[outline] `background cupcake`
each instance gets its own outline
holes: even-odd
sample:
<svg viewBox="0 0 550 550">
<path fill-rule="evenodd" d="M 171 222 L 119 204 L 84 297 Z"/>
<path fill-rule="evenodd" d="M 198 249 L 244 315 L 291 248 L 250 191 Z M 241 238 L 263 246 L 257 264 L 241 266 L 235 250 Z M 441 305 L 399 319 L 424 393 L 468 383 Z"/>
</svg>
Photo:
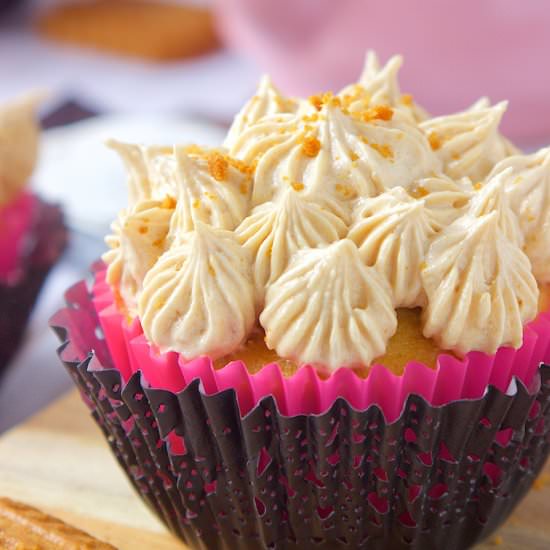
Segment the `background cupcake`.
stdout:
<svg viewBox="0 0 550 550">
<path fill-rule="evenodd" d="M 143 497 L 185 541 L 198 547 L 287 548 L 316 544 L 321 548 L 372 547 L 463 548 L 490 533 L 525 492 L 547 456 L 546 385 L 549 338 L 545 268 L 549 248 L 543 246 L 550 164 L 548 150 L 524 156 L 497 130 L 507 105 L 480 101 L 464 112 L 434 119 L 398 88 L 398 58 L 382 67 L 371 53 L 359 81 L 336 94 L 327 93 L 304 100 L 283 97 L 267 78 L 236 118 L 222 148 L 180 147 L 168 148 L 112 143 L 128 167 L 129 204 L 114 224 L 104 265 L 96 266 L 93 300 L 82 283 L 67 294 L 69 305 L 52 322 L 68 339 L 60 354 L 110 440 L 113 450 Z"/>
<path fill-rule="evenodd" d="M 40 131 L 34 113 L 39 96 L 26 96 L 0 107 L 0 337 L 0 368 L 5 367 L 20 341 L 27 321 L 37 296 L 48 272 L 60 255 L 66 243 L 66 231 L 63 224 L 61 212 L 57 207 L 46 204 L 26 188 L 34 168 L 38 152 Z"/>
</svg>

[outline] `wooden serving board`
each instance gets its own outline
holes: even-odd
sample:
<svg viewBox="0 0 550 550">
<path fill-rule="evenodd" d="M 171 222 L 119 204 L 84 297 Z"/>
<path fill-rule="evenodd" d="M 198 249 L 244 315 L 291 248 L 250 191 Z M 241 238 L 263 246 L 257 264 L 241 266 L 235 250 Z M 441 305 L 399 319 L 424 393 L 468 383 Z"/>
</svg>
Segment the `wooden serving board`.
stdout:
<svg viewBox="0 0 550 550">
<path fill-rule="evenodd" d="M 0 494 L 34 505 L 112 544 L 121 550 L 153 549 L 158 550 L 186 550 L 185 546 L 172 536 L 148 510 L 135 493 L 114 459 L 103 437 L 81 402 L 77 392 L 73 391 L 31 419 L 0 438 Z M 480 546 L 476 550 L 487 550 L 497 547 L 501 550 L 545 550 L 550 548 L 550 461 L 536 486 L 496 536 Z"/>
</svg>

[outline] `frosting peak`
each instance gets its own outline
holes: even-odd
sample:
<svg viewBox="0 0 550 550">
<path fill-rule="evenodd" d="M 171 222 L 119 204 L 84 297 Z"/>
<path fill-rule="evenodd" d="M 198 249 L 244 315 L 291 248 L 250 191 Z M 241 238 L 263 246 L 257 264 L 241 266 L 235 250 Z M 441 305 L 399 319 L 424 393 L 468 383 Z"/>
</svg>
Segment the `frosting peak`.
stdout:
<svg viewBox="0 0 550 550">
<path fill-rule="evenodd" d="M 486 105 L 485 100 L 475 104 L 468 110 L 451 115 L 442 116 L 424 121 L 419 125 L 429 138 L 432 148 L 443 162 L 445 171 L 452 179 L 467 176 L 476 182 L 484 179 L 495 163 L 501 160 L 511 153 L 511 147 L 498 132 L 498 128 L 503 115 L 507 107 L 507 102 L 501 102 L 493 106 Z"/>
<path fill-rule="evenodd" d="M 176 190 L 177 203 L 170 230 L 170 241 L 175 241 L 183 234 L 194 229 L 195 224 L 200 221 L 221 229 L 233 230 L 244 218 L 248 212 L 251 189 L 250 171 L 246 165 L 236 162 L 220 150 L 205 150 L 197 147 L 193 148 L 176 147 L 174 153 L 174 186 Z"/>
<path fill-rule="evenodd" d="M 187 360 L 206 354 L 215 359 L 232 351 L 244 342 L 254 323 L 255 317 L 254 300 L 249 253 L 239 245 L 231 232 L 210 227 L 198 221 L 195 225 L 195 230 L 184 234 L 179 242 L 164 253 L 145 277 L 139 303 L 139 313 L 145 335 L 163 351 L 177 351 Z"/>
<path fill-rule="evenodd" d="M 321 245 L 327 245 L 345 236 L 347 229 L 346 225 L 338 216 L 305 197 L 299 192 L 289 189 L 275 202 L 265 203 L 255 208 L 236 230 L 236 235 L 245 248 L 251 251 L 255 259 L 254 266 L 254 278 L 258 304 L 262 303 L 266 286 L 276 280 L 287 266 L 293 254 L 304 248 L 314 248 Z"/>
<path fill-rule="evenodd" d="M 298 103 L 294 100 L 283 96 L 273 84 L 269 76 L 265 75 L 261 78 L 256 94 L 245 105 L 235 118 L 224 142 L 225 147 L 230 148 L 237 142 L 240 135 L 249 127 L 256 123 L 265 116 L 286 113 L 295 113 L 298 108 Z"/>
<path fill-rule="evenodd" d="M 361 258 L 369 266 L 375 267 L 389 282 L 392 288 L 395 307 L 413 307 L 424 304 L 424 296 L 420 275 L 420 268 L 430 241 L 436 233 L 438 225 L 425 205 L 424 200 L 417 200 L 410 197 L 403 188 L 398 187 L 390 190 L 372 199 L 368 199 L 361 201 L 355 215 L 355 221 L 350 230 L 348 237 L 357 244 Z"/>
<path fill-rule="evenodd" d="M 364 265 L 353 242 L 346 238 L 325 248 L 304 250 L 295 255 L 286 271 L 267 290 L 265 307 L 260 316 L 260 321 L 266 332 L 266 342 L 269 348 L 275 349 L 280 356 L 289 358 L 301 363 L 311 363 L 321 365 L 333 370 L 341 366 L 369 365 L 372 360 L 384 353 L 387 341 L 395 332 L 397 324 L 396 315 L 392 305 L 391 291 L 385 279 L 374 269 Z"/>
<path fill-rule="evenodd" d="M 422 273 L 423 284 L 429 302 L 424 312 L 424 335 L 435 339 L 442 349 L 452 349 L 463 354 L 474 349 L 492 354 L 501 346 L 520 347 L 523 335 L 523 324 L 533 319 L 537 312 L 539 290 L 528 259 L 519 247 L 509 240 L 500 228 L 498 212 L 494 211 L 476 218 L 471 214 L 459 219 L 449 226 L 433 241 L 426 258 L 426 266 Z"/>
<path fill-rule="evenodd" d="M 302 116 L 284 115 L 266 117 L 243 133 L 229 153 L 248 163 L 257 162 L 252 201 L 254 205 L 271 200 L 283 189 L 294 184 L 299 184 L 309 191 L 319 194 L 329 203 L 347 202 L 360 196 L 375 196 L 385 189 L 399 185 L 406 186 L 414 181 L 440 169 L 440 162 L 431 150 L 426 138 L 418 128 L 401 117 L 393 117 L 393 110 L 385 106 L 377 106 L 360 113 L 350 113 L 337 97 L 322 97 L 315 114 Z"/>
<path fill-rule="evenodd" d="M 534 274 L 540 282 L 550 282 L 550 148 L 544 148 L 531 155 L 514 155 L 503 160 L 496 165 L 490 175 L 490 179 L 499 178 L 503 180 L 510 200 L 510 205 L 518 216 L 522 234 L 525 240 L 524 249 L 532 264 Z"/>
</svg>

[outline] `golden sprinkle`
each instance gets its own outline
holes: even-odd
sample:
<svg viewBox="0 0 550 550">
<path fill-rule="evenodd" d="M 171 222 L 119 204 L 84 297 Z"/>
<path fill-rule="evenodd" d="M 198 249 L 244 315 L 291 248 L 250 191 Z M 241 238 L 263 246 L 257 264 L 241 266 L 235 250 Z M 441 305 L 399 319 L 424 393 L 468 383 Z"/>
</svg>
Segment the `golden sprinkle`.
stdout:
<svg viewBox="0 0 550 550">
<path fill-rule="evenodd" d="M 498 546 L 503 544 L 503 537 L 498 535 L 494 537 L 493 541 L 493 545 Z"/>
<path fill-rule="evenodd" d="M 141 234 L 145 234 L 148 233 L 148 229 L 149 230 L 147 226 L 141 226 L 138 228 L 138 232 Z"/>
<path fill-rule="evenodd" d="M 431 132 L 428 137 L 428 140 L 431 147 L 433 151 L 440 149 L 442 145 L 442 141 L 439 135 L 435 132 Z"/>
<path fill-rule="evenodd" d="M 413 96 L 410 94 L 403 94 L 401 97 L 401 103 L 408 106 L 412 106 L 414 102 Z"/>
<path fill-rule="evenodd" d="M 309 97 L 309 102 L 318 110 L 316 111 L 320 111 L 323 105 L 323 96 L 318 94 L 319 95 L 313 95 Z"/>
<path fill-rule="evenodd" d="M 335 190 L 340 194 L 346 199 L 350 199 L 355 197 L 356 193 L 353 187 L 347 184 L 337 183 L 335 186 Z"/>
<path fill-rule="evenodd" d="M 163 238 L 156 240 L 151 244 L 155 247 L 164 247 L 165 241 L 165 239 Z"/>
<path fill-rule="evenodd" d="M 369 122 L 375 120 L 379 120 L 388 121 L 393 118 L 394 111 L 390 106 L 386 105 L 378 105 L 364 111 L 361 117 L 364 122 Z"/>
<path fill-rule="evenodd" d="M 460 158 L 460 154 L 456 152 L 451 155 L 451 156 L 453 160 L 459 160 Z"/>
<path fill-rule="evenodd" d="M 302 141 L 302 150 L 305 155 L 312 158 L 317 156 L 321 148 L 321 143 L 317 138 L 313 136 L 304 137 Z"/>
<path fill-rule="evenodd" d="M 192 207 L 196 209 L 200 207 L 201 206 L 201 202 L 198 198 L 194 200 L 192 204 Z"/>
<path fill-rule="evenodd" d="M 254 173 L 257 164 L 250 165 L 240 160 L 227 156 L 223 158 L 225 158 L 229 164 L 231 166 L 239 171 L 244 174 L 250 176 Z"/>
<path fill-rule="evenodd" d="M 242 182 L 239 187 L 239 190 L 241 194 L 247 194 L 248 192 L 248 185 L 244 182 Z"/>
<path fill-rule="evenodd" d="M 359 157 L 354 151 L 350 152 L 350 158 L 352 161 L 356 161 L 360 158 Z"/>
<path fill-rule="evenodd" d="M 189 145 L 184 148 L 184 152 L 188 154 L 198 155 L 202 155 L 204 154 L 204 150 L 199 146 L 194 144 L 190 145 Z"/>
<path fill-rule="evenodd" d="M 205 191 L 205 196 L 211 200 L 217 200 L 218 198 L 218 196 L 208 191 Z"/>
<path fill-rule="evenodd" d="M 169 196 L 166 196 L 163 200 L 160 205 L 161 208 L 166 209 L 174 209 L 176 205 L 176 201 L 173 197 Z"/>
<path fill-rule="evenodd" d="M 315 113 L 311 115 L 305 115 L 302 117 L 302 121 L 307 123 L 312 122 L 317 122 L 319 119 L 319 115 L 316 113 Z"/>
<path fill-rule="evenodd" d="M 208 270 L 211 276 L 215 277 L 216 276 L 216 272 L 210 262 L 208 265 Z"/>
<path fill-rule="evenodd" d="M 218 181 L 225 181 L 227 178 L 229 166 L 229 163 L 226 157 L 218 152 L 212 152 L 208 157 L 208 166 L 209 172 L 212 176 L 212 177 Z"/>
<path fill-rule="evenodd" d="M 385 144 L 383 144 L 369 143 L 370 147 L 372 148 L 385 158 L 393 159 L 394 157 L 394 153 L 392 149 L 389 145 Z"/>
<path fill-rule="evenodd" d="M 341 102 L 340 98 L 336 96 L 331 92 L 326 92 L 322 94 L 317 94 L 309 97 L 309 101 L 316 109 L 318 112 L 322 109 L 324 105 L 328 105 L 337 107 L 341 107 Z"/>
<path fill-rule="evenodd" d="M 420 185 L 419 185 L 414 188 L 410 190 L 410 194 L 413 198 L 417 199 L 421 199 L 429 194 L 429 192 L 424 186 Z"/>
<path fill-rule="evenodd" d="M 421 271 L 427 268 L 427 263 L 424 261 L 419 264 L 419 267 Z"/>
<path fill-rule="evenodd" d="M 294 190 L 298 191 L 302 191 L 304 188 L 304 184 L 300 182 L 292 182 L 291 185 Z"/>
<path fill-rule="evenodd" d="M 483 183 L 481 182 L 477 182 L 473 184 L 473 186 L 474 190 L 478 191 L 483 188 Z"/>
</svg>

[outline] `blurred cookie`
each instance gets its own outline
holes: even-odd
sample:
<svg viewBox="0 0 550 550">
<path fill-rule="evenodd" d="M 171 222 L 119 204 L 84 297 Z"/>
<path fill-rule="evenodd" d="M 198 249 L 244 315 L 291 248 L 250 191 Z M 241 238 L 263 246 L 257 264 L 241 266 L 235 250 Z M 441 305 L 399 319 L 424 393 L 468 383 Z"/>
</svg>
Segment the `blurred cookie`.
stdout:
<svg viewBox="0 0 550 550">
<path fill-rule="evenodd" d="M 5 549 L 70 550 L 116 550 L 114 546 L 100 541 L 85 532 L 71 526 L 56 518 L 46 514 L 35 508 L 6 498 L 0 498 L 0 548 Z"/>
<path fill-rule="evenodd" d="M 157 61 L 178 59 L 200 55 L 217 47 L 219 43 L 215 30 L 213 16 L 209 10 L 203 8 L 143 0 L 92 0 L 87 2 L 63 3 L 42 14 L 37 21 L 37 28 L 43 36 L 56 41 L 122 55 Z"/>
</svg>

